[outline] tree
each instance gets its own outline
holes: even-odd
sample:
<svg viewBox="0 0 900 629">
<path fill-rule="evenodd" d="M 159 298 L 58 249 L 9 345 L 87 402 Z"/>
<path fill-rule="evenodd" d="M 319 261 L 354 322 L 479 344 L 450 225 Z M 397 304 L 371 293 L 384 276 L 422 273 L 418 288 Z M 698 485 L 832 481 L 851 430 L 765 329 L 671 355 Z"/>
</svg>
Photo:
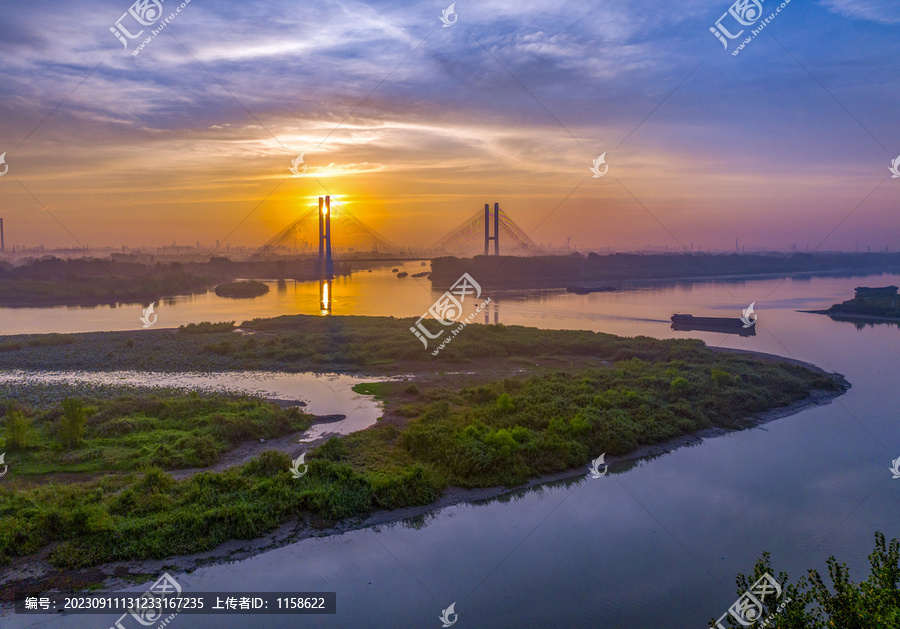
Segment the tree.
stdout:
<svg viewBox="0 0 900 629">
<path fill-rule="evenodd" d="M 882 532 L 875 532 L 875 550 L 869 556 L 871 567 L 869 578 L 859 584 L 852 582 L 846 564 L 839 564 L 833 556 L 826 561 L 832 588 L 828 587 L 817 570 L 812 569 L 795 584 L 790 583 L 787 573 L 779 573 L 776 579 L 781 585 L 783 591 L 780 597 L 768 597 L 764 602 L 765 612 L 753 628 L 765 626 L 781 629 L 857 629 L 900 628 L 900 542 L 893 538 L 888 545 Z M 764 553 L 755 565 L 753 576 L 739 575 L 736 580 L 739 597 L 766 573 L 773 574 L 769 553 Z M 728 626 L 745 628 L 729 616 L 721 622 L 731 622 Z M 711 620 L 710 626 L 715 627 L 716 620 Z M 775 612 L 782 605 L 781 611 Z"/>
</svg>

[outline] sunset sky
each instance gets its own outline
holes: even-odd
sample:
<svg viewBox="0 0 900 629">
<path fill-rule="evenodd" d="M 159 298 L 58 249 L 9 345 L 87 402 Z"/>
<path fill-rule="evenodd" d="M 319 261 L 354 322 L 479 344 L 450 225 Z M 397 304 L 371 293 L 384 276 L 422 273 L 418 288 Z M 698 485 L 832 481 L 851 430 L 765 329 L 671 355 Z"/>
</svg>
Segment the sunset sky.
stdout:
<svg viewBox="0 0 900 629">
<path fill-rule="evenodd" d="M 4 0 L 0 7 L 0 143 L 9 170 L 0 179 L 0 214 L 6 221 L 7 245 L 54 247 L 185 244 L 259 246 L 309 207 L 318 195 L 333 194 L 354 214 L 398 244 L 430 245 L 485 203 L 498 202 L 536 242 L 619 248 L 690 245 L 707 249 L 733 249 L 735 237 L 746 247 L 842 249 L 900 247 L 900 183 L 888 170 L 900 151 L 900 7 L 895 0 L 793 0 L 735 57 L 708 30 L 729 9 L 729 0 L 594 2 L 459 0 L 455 25 L 442 28 L 443 1 L 394 3 L 193 0 L 136 57 L 131 54 L 144 36 L 124 47 L 109 29 L 132 4 L 127 0 L 65 2 Z M 609 173 L 593 179 L 591 161 L 606 151 Z M 288 168 L 301 151 L 309 171 L 295 178 Z M 164 17 L 178 8 L 182 0 L 165 0 Z M 764 16 L 782 3 L 764 0 Z"/>
</svg>

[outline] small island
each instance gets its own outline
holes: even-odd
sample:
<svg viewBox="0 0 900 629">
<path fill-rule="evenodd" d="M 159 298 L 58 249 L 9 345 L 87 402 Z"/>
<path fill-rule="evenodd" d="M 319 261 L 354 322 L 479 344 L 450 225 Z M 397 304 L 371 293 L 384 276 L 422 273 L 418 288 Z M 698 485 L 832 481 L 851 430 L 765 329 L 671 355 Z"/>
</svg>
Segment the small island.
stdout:
<svg viewBox="0 0 900 629">
<path fill-rule="evenodd" d="M 832 306 L 826 310 L 807 311 L 816 314 L 826 314 L 837 320 L 846 319 L 863 319 L 900 322 L 900 297 L 897 286 L 888 286 L 884 287 L 856 287 L 854 298 Z"/>
<path fill-rule="evenodd" d="M 270 291 L 269 286 L 261 282 L 253 281 L 244 281 L 242 282 L 233 282 L 219 285 L 215 289 L 216 295 L 221 297 L 238 298 L 255 298 L 266 294 Z"/>
<path fill-rule="evenodd" d="M 50 371 L 139 369 L 149 371 L 336 371 L 365 373 L 373 380 L 356 391 L 377 396 L 385 406 L 382 420 L 364 430 L 303 445 L 296 440 L 311 424 L 327 420 L 268 400 L 244 396 L 142 388 L 97 390 L 61 384 L 0 384 L 0 436 L 9 469 L 0 492 L 0 507 L 6 522 L 0 541 L 0 559 L 14 576 L 0 577 L 2 587 L 37 593 L 52 587 L 83 587 L 131 572 L 149 571 L 142 562 L 165 559 L 189 570 L 199 553 L 210 553 L 233 539 L 260 549 L 287 542 L 276 533 L 286 526 L 298 527 L 290 540 L 346 529 L 350 520 L 401 509 L 397 518 L 475 496 L 483 499 L 546 480 L 580 476 L 601 452 L 609 465 L 663 452 L 726 432 L 752 427 L 833 399 L 850 387 L 844 378 L 808 364 L 770 355 L 714 349 L 695 339 L 625 338 L 591 331 L 543 330 L 518 326 L 470 326 L 436 358 L 408 332 L 415 318 L 292 315 L 243 322 L 238 333 L 232 322 L 195 324 L 178 329 L 68 334 L 63 340 L 46 334 L 5 337 L 0 368 Z M 291 464 L 303 452 L 310 470 L 300 479 L 292 475 Z"/>
</svg>

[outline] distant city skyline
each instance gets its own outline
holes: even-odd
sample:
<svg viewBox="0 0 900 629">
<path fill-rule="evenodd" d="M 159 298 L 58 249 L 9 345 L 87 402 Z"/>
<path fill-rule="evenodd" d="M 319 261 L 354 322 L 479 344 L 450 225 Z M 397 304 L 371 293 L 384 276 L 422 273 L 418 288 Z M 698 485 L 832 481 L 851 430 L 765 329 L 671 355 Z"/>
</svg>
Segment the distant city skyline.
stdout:
<svg viewBox="0 0 900 629">
<path fill-rule="evenodd" d="M 6 221 L 6 248 L 159 247 L 172 243 L 258 248 L 310 207 L 319 195 L 330 194 L 373 228 L 402 246 L 428 246 L 487 202 L 498 202 L 537 243 L 617 250 L 657 248 L 733 251 L 735 238 L 749 250 L 900 250 L 900 181 L 888 169 L 900 153 L 899 7 L 883 0 L 826 0 L 790 3 L 737 57 L 728 53 L 708 30 L 729 8 L 727 1 L 695 0 L 678 7 L 655 0 L 595 6 L 572 2 L 456 3 L 457 22 L 443 29 L 442 4 L 411 2 L 381 6 L 355 2 L 298 5 L 287 1 L 190 3 L 136 57 L 109 30 L 131 4 L 114 0 L 90 0 L 76 5 L 13 0 L 0 7 L 0 150 L 8 169 L 0 179 L 0 214 Z M 593 177 L 591 166 L 602 153 L 609 171 Z"/>
</svg>

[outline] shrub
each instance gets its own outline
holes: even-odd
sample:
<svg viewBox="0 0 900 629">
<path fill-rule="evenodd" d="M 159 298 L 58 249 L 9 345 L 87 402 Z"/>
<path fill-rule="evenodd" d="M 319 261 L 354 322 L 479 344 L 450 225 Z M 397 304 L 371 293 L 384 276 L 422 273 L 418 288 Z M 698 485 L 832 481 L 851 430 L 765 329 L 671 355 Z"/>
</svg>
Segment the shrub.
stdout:
<svg viewBox="0 0 900 629">
<path fill-rule="evenodd" d="M 58 436 L 61 444 L 67 448 L 76 448 L 81 442 L 84 435 L 87 418 L 87 414 L 81 400 L 74 398 L 70 398 L 63 401 L 62 406 L 63 410 L 63 414 L 60 420 L 60 424 Z"/>
<path fill-rule="evenodd" d="M 511 397 L 508 393 L 504 393 L 498 397 L 496 401 L 496 409 L 502 413 L 509 413 L 515 410 L 515 404 Z"/>
<path fill-rule="evenodd" d="M 688 393 L 690 389 L 690 384 L 687 379 L 682 377 L 678 377 L 671 381 L 670 388 L 671 392 L 676 395 L 684 395 Z"/>
<path fill-rule="evenodd" d="M 332 461 L 339 461 L 348 455 L 348 450 L 344 440 L 336 437 L 331 437 L 328 441 L 316 450 L 316 456 Z"/>
<path fill-rule="evenodd" d="M 244 474 L 271 478 L 288 471 L 292 467 L 292 462 L 289 456 L 282 452 L 271 450 L 262 453 L 257 457 L 252 458 L 243 468 Z"/>
<path fill-rule="evenodd" d="M 143 478 L 136 483 L 135 488 L 141 492 L 147 492 L 164 491 L 170 488 L 175 482 L 173 478 L 162 470 L 156 467 L 150 467 L 145 470 Z"/>
<path fill-rule="evenodd" d="M 723 370 L 717 369 L 711 369 L 711 375 L 712 379 L 718 384 L 725 385 L 732 384 L 734 381 L 734 377 L 728 372 Z"/>
<path fill-rule="evenodd" d="M 181 438 L 176 443 L 176 448 L 180 452 L 183 463 L 192 466 L 196 466 L 205 467 L 211 465 L 217 461 L 219 451 L 215 440 L 208 434 L 203 434 L 195 435 L 191 434 Z"/>
<path fill-rule="evenodd" d="M 204 346 L 202 351 L 205 353 L 213 353 L 222 356 L 228 355 L 231 351 L 232 347 L 230 341 L 224 340 L 215 344 L 208 344 Z"/>
<path fill-rule="evenodd" d="M 486 436 L 485 441 L 496 453 L 503 458 L 508 457 L 517 450 L 518 444 L 508 430 L 504 429 L 500 429 L 495 432 L 491 433 Z"/>
<path fill-rule="evenodd" d="M 11 410 L 7 416 L 5 424 L 5 447 L 11 451 L 22 450 L 26 449 L 29 445 L 30 420 L 20 411 Z"/>
</svg>

